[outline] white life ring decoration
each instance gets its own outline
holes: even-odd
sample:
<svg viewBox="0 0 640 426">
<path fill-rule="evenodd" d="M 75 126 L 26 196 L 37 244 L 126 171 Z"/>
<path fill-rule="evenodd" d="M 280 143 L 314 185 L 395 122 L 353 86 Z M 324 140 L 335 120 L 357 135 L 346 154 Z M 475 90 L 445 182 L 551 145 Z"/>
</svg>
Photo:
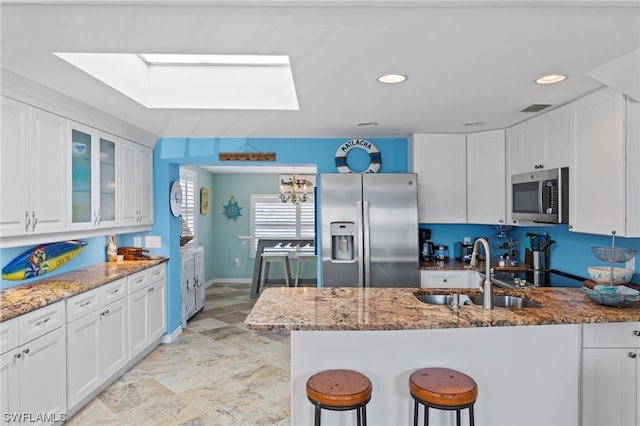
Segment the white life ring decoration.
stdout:
<svg viewBox="0 0 640 426">
<path fill-rule="evenodd" d="M 361 173 L 377 173 L 381 166 L 381 155 L 377 147 L 369 141 L 364 139 L 351 139 L 340 146 L 336 153 L 335 159 L 336 167 L 339 173 L 354 173 L 349 167 L 347 163 L 347 153 L 353 149 L 363 149 L 369 154 L 370 160 L 368 168 Z"/>
</svg>

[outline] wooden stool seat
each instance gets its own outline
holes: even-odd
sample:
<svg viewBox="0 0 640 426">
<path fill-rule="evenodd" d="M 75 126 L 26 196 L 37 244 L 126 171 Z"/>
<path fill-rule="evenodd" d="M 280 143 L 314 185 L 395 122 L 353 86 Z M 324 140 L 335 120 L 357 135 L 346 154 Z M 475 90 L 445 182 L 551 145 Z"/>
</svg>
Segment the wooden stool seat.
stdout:
<svg viewBox="0 0 640 426">
<path fill-rule="evenodd" d="M 470 424 L 474 424 L 473 406 L 478 396 L 478 388 L 476 382 L 469 376 L 456 370 L 444 368 L 425 368 L 413 372 L 409 379 L 410 392 L 415 401 L 414 414 L 414 425 L 417 425 L 418 403 L 425 405 L 425 415 L 424 424 L 428 426 L 428 407 L 456 411 L 456 423 L 460 426 L 460 409 L 469 408 Z"/>
<path fill-rule="evenodd" d="M 315 413 L 315 426 L 320 424 L 320 408 L 341 411 L 346 410 L 357 409 L 358 425 L 363 420 L 366 425 L 366 411 L 365 407 L 372 395 L 372 385 L 370 380 L 364 375 L 356 371 L 343 369 L 336 369 L 322 371 L 311 376 L 308 380 L 306 386 L 307 396 L 316 408 Z"/>
</svg>

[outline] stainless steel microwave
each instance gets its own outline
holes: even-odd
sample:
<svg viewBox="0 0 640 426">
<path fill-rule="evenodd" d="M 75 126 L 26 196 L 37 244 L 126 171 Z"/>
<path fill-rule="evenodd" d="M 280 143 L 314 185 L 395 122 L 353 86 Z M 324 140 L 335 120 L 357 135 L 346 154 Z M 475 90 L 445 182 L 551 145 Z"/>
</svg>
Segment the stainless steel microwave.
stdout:
<svg viewBox="0 0 640 426">
<path fill-rule="evenodd" d="M 568 168 L 541 170 L 511 176 L 512 206 L 512 219 L 517 220 L 523 220 L 546 223 L 568 223 L 569 200 L 568 199 L 569 184 Z"/>
</svg>

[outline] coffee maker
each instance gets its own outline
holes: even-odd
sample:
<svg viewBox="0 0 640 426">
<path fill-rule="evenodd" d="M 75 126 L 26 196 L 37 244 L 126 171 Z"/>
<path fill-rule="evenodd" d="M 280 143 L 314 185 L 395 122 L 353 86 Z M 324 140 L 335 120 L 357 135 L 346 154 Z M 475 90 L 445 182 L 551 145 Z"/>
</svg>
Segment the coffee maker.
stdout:
<svg viewBox="0 0 640 426">
<path fill-rule="evenodd" d="M 419 228 L 419 245 L 420 261 L 430 261 L 434 260 L 435 248 L 434 244 L 430 241 L 431 237 L 431 230 L 426 228 Z"/>
</svg>

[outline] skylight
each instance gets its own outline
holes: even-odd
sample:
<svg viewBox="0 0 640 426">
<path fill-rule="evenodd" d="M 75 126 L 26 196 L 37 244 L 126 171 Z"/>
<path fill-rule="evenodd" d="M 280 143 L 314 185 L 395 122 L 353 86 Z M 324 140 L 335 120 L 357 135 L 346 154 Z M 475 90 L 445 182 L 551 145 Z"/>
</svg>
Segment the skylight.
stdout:
<svg viewBox="0 0 640 426">
<path fill-rule="evenodd" d="M 243 109 L 266 110 L 299 110 L 289 59 L 287 56 L 269 55 L 197 55 L 175 54 L 87 53 L 53 52 L 57 56 L 148 108 L 183 109 Z"/>
</svg>

